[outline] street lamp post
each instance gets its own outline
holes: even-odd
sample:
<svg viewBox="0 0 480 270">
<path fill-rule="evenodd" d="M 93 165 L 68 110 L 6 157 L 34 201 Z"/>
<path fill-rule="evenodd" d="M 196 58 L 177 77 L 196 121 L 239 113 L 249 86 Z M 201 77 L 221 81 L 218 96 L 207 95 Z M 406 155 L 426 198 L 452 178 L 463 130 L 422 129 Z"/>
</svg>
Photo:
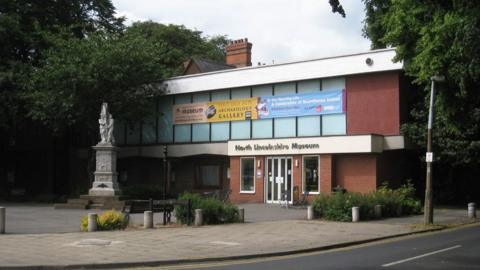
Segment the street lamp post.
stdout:
<svg viewBox="0 0 480 270">
<path fill-rule="evenodd" d="M 167 198 L 167 191 L 168 173 L 168 165 L 167 156 L 168 154 L 167 149 L 167 145 L 164 145 L 163 152 L 164 156 L 163 161 L 164 181 L 163 194 L 163 200 L 166 200 Z M 167 217 L 167 212 L 165 211 L 163 211 L 163 224 L 165 227 L 166 223 Z"/>
<path fill-rule="evenodd" d="M 446 79 L 442 76 L 431 76 L 431 88 L 430 101 L 428 122 L 427 135 L 427 142 L 426 165 L 426 185 L 425 194 L 424 217 L 424 225 L 428 225 L 433 224 L 433 204 L 432 197 L 433 199 L 432 180 L 432 164 L 433 160 L 432 143 L 432 134 L 433 118 L 434 106 L 435 86 L 435 82 L 439 83 L 444 81 Z"/>
</svg>

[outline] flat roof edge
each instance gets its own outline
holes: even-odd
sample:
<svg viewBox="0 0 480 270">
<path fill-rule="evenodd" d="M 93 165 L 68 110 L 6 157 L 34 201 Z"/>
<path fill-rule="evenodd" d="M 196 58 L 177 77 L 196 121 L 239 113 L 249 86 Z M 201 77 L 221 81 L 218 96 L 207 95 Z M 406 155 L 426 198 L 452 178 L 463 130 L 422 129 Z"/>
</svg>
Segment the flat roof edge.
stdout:
<svg viewBox="0 0 480 270">
<path fill-rule="evenodd" d="M 321 78 L 336 77 L 360 74 L 390 71 L 403 70 L 403 63 L 399 62 L 392 62 L 395 55 L 395 48 L 390 48 L 354 54 L 316 59 L 287 63 L 254 67 L 249 67 L 226 70 L 176 77 L 166 80 L 164 83 L 167 89 L 167 94 L 175 94 L 204 91 L 222 89 L 228 89 L 256 85 L 277 83 Z"/>
</svg>

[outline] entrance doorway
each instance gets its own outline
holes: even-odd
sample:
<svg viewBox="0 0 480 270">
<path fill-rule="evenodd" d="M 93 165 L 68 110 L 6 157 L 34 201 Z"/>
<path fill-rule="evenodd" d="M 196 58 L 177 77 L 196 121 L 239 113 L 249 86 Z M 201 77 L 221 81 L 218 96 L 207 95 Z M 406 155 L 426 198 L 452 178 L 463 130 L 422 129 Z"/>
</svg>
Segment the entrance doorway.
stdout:
<svg viewBox="0 0 480 270">
<path fill-rule="evenodd" d="M 279 203 L 286 200 L 288 203 L 292 203 L 292 181 L 293 177 L 292 162 L 292 157 L 268 157 L 266 165 L 265 182 L 265 193 L 266 203 Z"/>
</svg>

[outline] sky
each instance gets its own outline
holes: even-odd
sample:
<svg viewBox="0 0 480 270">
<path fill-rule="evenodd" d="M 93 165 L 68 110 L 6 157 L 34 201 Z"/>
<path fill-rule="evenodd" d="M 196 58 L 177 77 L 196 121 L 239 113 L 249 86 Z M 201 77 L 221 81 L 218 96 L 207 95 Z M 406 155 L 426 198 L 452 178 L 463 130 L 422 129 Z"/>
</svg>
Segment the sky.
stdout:
<svg viewBox="0 0 480 270">
<path fill-rule="evenodd" d="M 246 38 L 253 44 L 252 51 L 252 62 L 254 66 L 258 63 L 273 64 L 305 60 L 368 51 L 371 43 L 362 36 L 362 27 L 365 14 L 361 0 L 345 0 L 341 1 L 346 13 L 346 18 L 341 17 L 338 13 L 333 14 L 327 0 L 158 0 L 112 0 L 118 15 L 126 17 L 128 25 L 136 21 L 150 20 L 166 24 L 182 24 L 191 29 L 202 31 L 205 36 L 225 35 L 232 40 Z"/>
</svg>

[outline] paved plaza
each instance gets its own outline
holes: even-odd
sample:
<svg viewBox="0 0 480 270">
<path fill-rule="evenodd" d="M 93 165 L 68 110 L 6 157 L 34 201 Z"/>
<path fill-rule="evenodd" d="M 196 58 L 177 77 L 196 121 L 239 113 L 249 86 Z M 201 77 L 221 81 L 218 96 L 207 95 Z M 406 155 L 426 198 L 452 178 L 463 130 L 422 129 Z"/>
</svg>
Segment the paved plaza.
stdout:
<svg viewBox="0 0 480 270">
<path fill-rule="evenodd" d="M 198 227 L 172 226 L 146 230 L 132 228 L 122 231 L 86 233 L 80 232 L 64 232 L 71 226 L 78 231 L 79 217 L 90 211 L 70 210 L 50 210 L 51 206 L 27 205 L 7 205 L 8 221 L 6 235 L 0 235 L 0 269 L 11 269 L 15 267 L 54 266 L 95 266 L 113 264 L 117 267 L 128 265 L 140 265 L 152 263 L 160 264 L 222 258 L 244 257 L 295 252 L 302 250 L 316 249 L 351 243 L 357 241 L 366 241 L 410 233 L 422 230 L 418 225 L 422 220 L 422 216 L 417 216 L 356 223 L 318 221 L 305 221 L 305 209 L 284 209 L 277 205 L 241 205 L 246 209 L 247 223 Z M 466 210 L 445 209 L 436 211 L 437 221 L 443 224 L 456 224 L 471 222 L 466 219 Z M 65 233 L 45 233 L 51 221 L 46 219 L 57 219 L 56 229 Z M 32 228 L 37 225 L 45 228 L 34 233 Z M 141 224 L 141 215 L 137 215 L 134 222 Z M 21 218 L 22 214 L 32 214 L 31 218 Z M 156 223 L 162 221 L 156 218 Z"/>
</svg>

